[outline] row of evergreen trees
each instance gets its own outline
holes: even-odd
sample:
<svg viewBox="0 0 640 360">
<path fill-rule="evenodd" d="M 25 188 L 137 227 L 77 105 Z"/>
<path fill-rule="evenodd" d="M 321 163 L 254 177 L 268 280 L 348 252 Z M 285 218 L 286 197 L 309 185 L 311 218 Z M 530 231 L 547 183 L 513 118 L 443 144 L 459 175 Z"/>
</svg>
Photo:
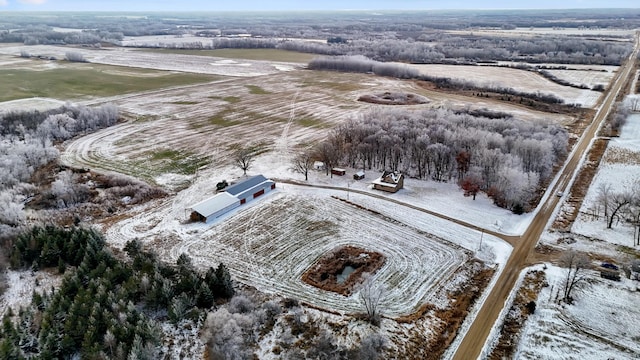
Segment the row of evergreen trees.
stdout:
<svg viewBox="0 0 640 360">
<path fill-rule="evenodd" d="M 229 273 L 223 264 L 202 274 L 195 269 L 187 255 L 181 255 L 175 266 L 160 262 L 155 254 L 143 250 L 138 240 L 128 242 L 124 248 L 127 258 L 123 260 L 116 258 L 105 246 L 104 238 L 94 230 L 79 228 L 65 229 L 51 226 L 33 228 L 19 236 L 11 251 L 11 265 L 15 268 L 29 267 L 33 270 L 58 265 L 58 270 L 65 273 L 61 286 L 48 292 L 40 293 L 33 291 L 31 306 L 20 309 L 19 314 L 5 313 L 0 330 L 0 359 L 41 359 L 64 358 L 80 355 L 84 359 L 153 359 L 161 357 L 158 346 L 162 334 L 157 322 L 168 319 L 175 323 L 188 318 L 196 320 L 202 317 L 205 309 L 213 307 L 217 301 L 230 298 L 234 293 Z"/>
</svg>

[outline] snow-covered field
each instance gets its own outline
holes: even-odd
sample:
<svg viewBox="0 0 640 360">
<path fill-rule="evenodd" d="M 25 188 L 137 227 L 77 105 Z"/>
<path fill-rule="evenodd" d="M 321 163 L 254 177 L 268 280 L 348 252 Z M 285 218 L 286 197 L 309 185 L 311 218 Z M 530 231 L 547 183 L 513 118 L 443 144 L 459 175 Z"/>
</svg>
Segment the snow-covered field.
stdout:
<svg viewBox="0 0 640 360">
<path fill-rule="evenodd" d="M 548 265 L 545 271 L 549 285 L 539 294 L 535 313 L 529 317 L 525 324 L 515 358 L 520 359 L 635 359 L 640 358 L 640 309 L 637 305 L 640 301 L 640 282 L 623 278 L 620 283 L 600 278 L 596 271 L 589 271 L 590 283 L 582 290 L 576 292 L 575 302 L 572 306 L 557 301 L 557 292 L 561 290 L 566 273 L 565 269 Z"/>
<path fill-rule="evenodd" d="M 0 115 L 5 112 L 18 111 L 22 111 L 26 109 L 40 111 L 44 111 L 57 108 L 65 104 L 65 102 L 53 99 L 47 98 L 29 98 L 25 99 L 21 99 L 3 102 L 0 102 Z"/>
<path fill-rule="evenodd" d="M 409 66 L 416 68 L 423 74 L 432 76 L 445 77 L 462 80 L 471 81 L 481 85 L 512 88 L 518 91 L 534 93 L 538 91 L 545 94 L 552 94 L 562 99 L 567 103 L 573 103 L 580 104 L 584 107 L 593 107 L 599 98 L 601 93 L 592 90 L 580 89 L 560 85 L 549 80 L 536 73 L 517 69 L 483 66 L 459 65 L 425 64 L 413 64 Z"/>
<path fill-rule="evenodd" d="M 195 73 L 244 77 L 249 77 L 272 74 L 299 69 L 301 65 L 296 63 L 250 60 L 233 60 L 215 57 L 147 52 L 126 48 L 104 48 L 100 49 L 78 48 L 72 48 L 60 46 L 38 45 L 34 46 L 24 46 L 0 47 L 0 54 L 19 56 L 21 51 L 25 50 L 33 56 L 43 55 L 49 57 L 53 56 L 59 59 L 65 59 L 65 54 L 69 51 L 82 54 L 89 62 L 110 65 Z"/>
<path fill-rule="evenodd" d="M 613 77 L 615 73 L 610 71 L 601 71 L 579 70 L 552 70 L 547 71 L 560 79 L 567 81 L 572 84 L 580 86 L 585 85 L 591 88 L 597 85 L 602 85 L 606 88 Z"/>
<path fill-rule="evenodd" d="M 640 282 L 625 278 L 623 272 L 621 282 L 602 279 L 597 271 L 589 271 L 589 285 L 575 293 L 575 304 L 568 305 L 558 301 L 558 293 L 563 285 L 566 270 L 547 264 L 547 280 L 550 286 L 543 289 L 538 298 L 536 312 L 525 323 L 515 359 L 640 359 L 640 311 L 637 305 L 640 301 Z M 622 255 L 617 249 L 617 244 L 633 248 L 633 229 L 627 224 L 614 224 L 613 229 L 606 229 L 604 218 L 596 219 L 593 215 L 599 185 L 606 183 L 611 185 L 613 193 L 636 189 L 640 175 L 640 114 L 632 114 L 622 128 L 619 137 L 611 139 L 597 173 L 594 178 L 570 234 L 561 234 L 549 232 L 543 234 L 542 241 L 556 246 L 560 239 L 572 239 L 561 246 L 570 248 L 590 254 L 592 258 L 609 258 L 621 263 L 628 261 L 627 255 Z"/>
</svg>

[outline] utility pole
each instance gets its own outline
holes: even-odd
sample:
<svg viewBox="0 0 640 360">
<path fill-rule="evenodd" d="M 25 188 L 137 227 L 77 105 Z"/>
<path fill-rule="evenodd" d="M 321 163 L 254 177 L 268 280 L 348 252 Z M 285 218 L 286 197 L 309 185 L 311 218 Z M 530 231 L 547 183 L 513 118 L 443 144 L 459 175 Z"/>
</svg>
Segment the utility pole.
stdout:
<svg viewBox="0 0 640 360">
<path fill-rule="evenodd" d="M 485 230 L 481 229 L 481 236 L 480 240 L 479 251 L 483 250 L 482 249 L 482 244 L 484 231 Z"/>
</svg>

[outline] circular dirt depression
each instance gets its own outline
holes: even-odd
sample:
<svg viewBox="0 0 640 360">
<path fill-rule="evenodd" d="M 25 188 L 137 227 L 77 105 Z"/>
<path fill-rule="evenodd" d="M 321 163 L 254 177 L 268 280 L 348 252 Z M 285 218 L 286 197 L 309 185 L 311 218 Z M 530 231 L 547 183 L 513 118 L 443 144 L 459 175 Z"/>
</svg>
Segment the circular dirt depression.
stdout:
<svg viewBox="0 0 640 360">
<path fill-rule="evenodd" d="M 350 245 L 337 248 L 319 258 L 314 265 L 309 268 L 302 276 L 302 280 L 306 283 L 326 291 L 330 291 L 349 296 L 357 285 L 361 283 L 363 275 L 366 273 L 373 274 L 384 265 L 386 258 L 381 253 L 369 251 Z"/>
</svg>

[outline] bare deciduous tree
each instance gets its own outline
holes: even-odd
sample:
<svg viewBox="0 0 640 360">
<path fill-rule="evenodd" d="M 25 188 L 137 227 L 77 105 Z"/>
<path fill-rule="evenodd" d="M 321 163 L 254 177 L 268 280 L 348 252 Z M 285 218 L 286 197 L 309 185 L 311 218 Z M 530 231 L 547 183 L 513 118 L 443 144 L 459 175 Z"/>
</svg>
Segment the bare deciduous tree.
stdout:
<svg viewBox="0 0 640 360">
<path fill-rule="evenodd" d="M 240 148 L 234 152 L 233 157 L 233 161 L 239 168 L 243 170 L 243 174 L 246 175 L 248 170 L 250 169 L 253 163 L 256 153 L 255 148 Z"/>
<path fill-rule="evenodd" d="M 363 276 L 365 280 L 361 286 L 359 293 L 359 297 L 364 307 L 368 321 L 377 326 L 379 326 L 381 318 L 381 312 L 379 308 L 380 304 L 386 292 L 385 288 L 382 284 L 376 283 L 370 274 L 364 274 Z"/>
<path fill-rule="evenodd" d="M 590 268 L 591 264 L 589 258 L 584 254 L 573 250 L 569 250 L 563 254 L 559 260 L 559 264 L 563 267 L 567 268 L 567 271 L 563 289 L 563 301 L 570 304 L 573 302 L 572 291 L 578 288 L 585 284 L 588 277 L 585 270 Z"/>
<path fill-rule="evenodd" d="M 326 175 L 329 175 L 331 169 L 336 165 L 339 160 L 339 150 L 335 147 L 333 143 L 329 141 L 325 141 L 318 146 L 315 150 L 316 156 L 324 163 L 325 167 Z"/>
<path fill-rule="evenodd" d="M 633 194 L 629 192 L 625 192 L 621 193 L 613 194 L 611 201 L 611 211 L 610 215 L 607 219 L 607 228 L 612 228 L 613 222 L 617 216 L 618 212 L 630 204 L 633 198 Z"/>
<path fill-rule="evenodd" d="M 291 170 L 298 173 L 305 175 L 305 181 L 309 180 L 308 179 L 308 171 L 312 168 L 313 164 L 313 158 L 309 152 L 305 151 L 300 153 L 294 157 Z"/>
</svg>

